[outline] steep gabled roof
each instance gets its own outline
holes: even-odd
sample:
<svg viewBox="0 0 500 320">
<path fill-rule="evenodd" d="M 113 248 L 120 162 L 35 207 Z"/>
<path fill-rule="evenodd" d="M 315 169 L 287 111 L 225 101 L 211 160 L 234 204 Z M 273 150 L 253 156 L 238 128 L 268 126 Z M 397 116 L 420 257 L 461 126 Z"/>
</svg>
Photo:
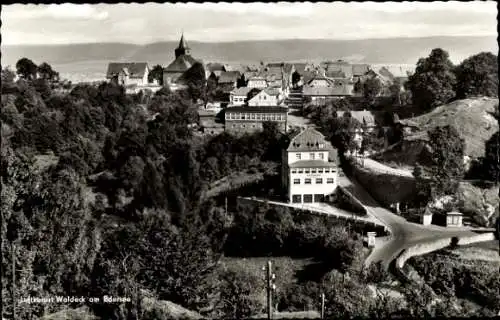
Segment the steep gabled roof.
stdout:
<svg viewBox="0 0 500 320">
<path fill-rule="evenodd" d="M 273 88 L 268 87 L 270 88 L 266 88 L 262 90 L 268 94 L 268 95 L 273 96 L 279 96 L 281 92 L 280 93 L 279 89 Z"/>
<path fill-rule="evenodd" d="M 331 146 L 330 144 L 327 144 L 327 142 L 322 134 L 313 128 L 308 127 L 292 139 L 287 150 L 288 151 L 329 151 Z"/>
<path fill-rule="evenodd" d="M 227 71 L 225 65 L 218 63 L 208 63 L 207 65 L 207 69 L 211 72 L 220 71 Z"/>
<path fill-rule="evenodd" d="M 367 126 L 375 126 L 375 116 L 369 111 L 350 111 L 352 118 L 356 119 L 362 124 L 366 123 Z M 337 111 L 337 116 L 342 118 L 345 112 L 343 111 Z"/>
<path fill-rule="evenodd" d="M 227 71 L 221 73 L 218 80 L 218 83 L 231 83 L 235 82 L 241 77 L 241 73 L 238 71 Z"/>
<path fill-rule="evenodd" d="M 367 64 L 354 64 L 352 65 L 353 71 L 353 76 L 361 76 L 366 74 L 369 70 L 369 65 Z"/>
<path fill-rule="evenodd" d="M 320 160 L 300 160 L 302 161 L 297 161 L 289 165 L 290 168 L 316 168 L 333 167 L 337 167 L 337 164 L 332 162 L 328 162 Z"/>
<path fill-rule="evenodd" d="M 131 78 L 143 78 L 146 71 L 148 67 L 147 63 L 143 62 L 127 62 L 125 63 L 109 63 L 107 72 L 106 76 L 108 79 L 113 77 L 117 75 L 123 71 L 128 74 Z"/>
<path fill-rule="evenodd" d="M 325 87 L 318 87 L 304 86 L 303 89 L 303 95 L 306 96 L 351 96 L 352 94 L 351 89 L 350 91 L 350 86 L 345 84 L 341 84 L 343 85 L 336 85 Z"/>
<path fill-rule="evenodd" d="M 246 87 L 242 87 L 235 89 L 231 91 L 231 95 L 232 94 L 236 96 L 247 96 L 249 92 L 256 88 Z"/>
<path fill-rule="evenodd" d="M 164 72 L 184 72 L 191 68 L 194 63 L 198 62 L 192 56 L 188 55 L 181 55 L 177 58 L 170 64 L 164 69 Z"/>
<path fill-rule="evenodd" d="M 183 34 L 182 33 L 178 48 L 181 49 L 189 49 L 189 48 Z"/>
</svg>

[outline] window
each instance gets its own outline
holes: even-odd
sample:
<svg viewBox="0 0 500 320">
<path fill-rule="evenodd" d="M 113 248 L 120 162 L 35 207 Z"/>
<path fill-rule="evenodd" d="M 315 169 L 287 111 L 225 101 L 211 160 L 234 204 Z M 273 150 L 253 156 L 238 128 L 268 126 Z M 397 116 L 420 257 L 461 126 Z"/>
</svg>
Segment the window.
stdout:
<svg viewBox="0 0 500 320">
<path fill-rule="evenodd" d="M 307 184 L 311 184 L 311 179 L 310 178 L 306 178 L 304 183 Z"/>
<path fill-rule="evenodd" d="M 319 170 L 318 168 L 318 173 L 323 173 L 323 169 L 321 167 Z"/>
<path fill-rule="evenodd" d="M 295 203 L 301 203 L 302 199 L 302 196 L 300 195 L 292 195 L 292 202 Z"/>
<path fill-rule="evenodd" d="M 324 148 L 324 144 L 322 143 L 320 143 L 319 146 L 320 148 Z"/>
<path fill-rule="evenodd" d="M 316 184 L 322 184 L 323 183 L 323 179 L 321 178 L 316 178 Z"/>
<path fill-rule="evenodd" d="M 324 172 L 327 173 L 331 172 L 330 171 L 330 169 L 329 168 L 325 168 Z"/>
<path fill-rule="evenodd" d="M 322 194 L 315 194 L 314 197 L 314 202 L 323 202 L 324 200 L 324 195 Z"/>
<path fill-rule="evenodd" d="M 303 173 L 303 169 L 298 169 L 298 173 Z"/>
<path fill-rule="evenodd" d="M 327 178 L 327 184 L 333 184 L 334 183 L 334 179 L 332 178 Z"/>
<path fill-rule="evenodd" d="M 296 173 L 298 171 L 296 169 L 292 169 L 291 172 L 292 173 Z"/>
<path fill-rule="evenodd" d="M 256 114 L 256 118 L 257 120 L 261 120 L 261 114 Z"/>
<path fill-rule="evenodd" d="M 301 154 L 299 153 L 296 154 L 296 159 L 299 160 L 301 160 Z"/>
<path fill-rule="evenodd" d="M 323 160 L 324 158 L 324 154 L 322 153 L 317 154 L 319 155 L 319 159 Z"/>
<path fill-rule="evenodd" d="M 313 197 L 313 195 L 311 194 L 305 194 L 304 197 L 304 203 L 312 203 Z"/>
<path fill-rule="evenodd" d="M 311 169 L 311 173 L 314 173 L 312 174 L 316 173 L 316 169 Z"/>
<path fill-rule="evenodd" d="M 293 184 L 300 184 L 300 179 L 293 179 Z"/>
<path fill-rule="evenodd" d="M 306 174 L 309 174 L 310 173 L 310 169 L 304 169 Z"/>
<path fill-rule="evenodd" d="M 256 116 L 255 114 L 251 114 L 251 119 L 254 120 L 255 120 Z"/>
<path fill-rule="evenodd" d="M 310 153 L 310 159 L 313 160 L 315 159 L 315 154 L 314 153 Z"/>
</svg>

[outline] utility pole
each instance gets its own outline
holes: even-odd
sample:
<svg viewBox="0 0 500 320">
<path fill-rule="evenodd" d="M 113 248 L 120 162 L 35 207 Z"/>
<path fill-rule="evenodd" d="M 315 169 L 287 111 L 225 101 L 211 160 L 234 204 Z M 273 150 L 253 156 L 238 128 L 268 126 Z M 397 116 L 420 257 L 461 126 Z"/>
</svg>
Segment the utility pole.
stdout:
<svg viewBox="0 0 500 320">
<path fill-rule="evenodd" d="M 228 210 L 228 208 L 227 195 L 225 198 L 225 215 L 227 220 L 227 218 L 228 212 L 227 214 Z"/>
<path fill-rule="evenodd" d="M 15 246 L 14 241 L 11 242 L 12 256 L 12 319 L 16 320 L 16 282 L 15 273 L 16 265 L 15 258 L 16 260 L 15 253 Z"/>
<path fill-rule="evenodd" d="M 276 288 L 275 283 L 274 285 L 275 275 L 276 274 L 272 273 L 272 262 L 268 260 L 267 267 L 266 281 L 267 285 L 267 318 L 272 320 L 273 316 L 272 303 L 272 296 L 273 292 Z"/>
<path fill-rule="evenodd" d="M 323 293 L 321 293 L 321 319 L 324 319 L 325 315 L 325 294 Z"/>
</svg>

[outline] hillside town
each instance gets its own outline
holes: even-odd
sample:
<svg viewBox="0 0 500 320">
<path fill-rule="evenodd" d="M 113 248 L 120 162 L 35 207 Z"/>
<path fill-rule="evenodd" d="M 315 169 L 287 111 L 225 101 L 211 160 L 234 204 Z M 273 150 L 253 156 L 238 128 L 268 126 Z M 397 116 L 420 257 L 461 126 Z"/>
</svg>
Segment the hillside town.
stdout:
<svg viewBox="0 0 500 320">
<path fill-rule="evenodd" d="M 100 52 L 107 65 L 100 81 L 71 83 L 61 75 L 54 65 L 22 55 L 14 66 L 2 67 L 2 319 L 111 319 L 115 320 L 166 319 L 230 319 L 443 318 L 466 317 L 491 318 L 500 316 L 500 197 L 498 63 L 497 52 L 475 51 L 455 64 L 450 57 L 454 50 L 436 46 L 423 53 L 411 68 L 332 56 L 322 62 L 264 60 L 265 53 L 256 53 L 259 63 L 227 63 L 221 58 L 208 59 L 190 46 L 190 32 L 177 32 L 175 49 L 162 53 L 163 63 L 153 63 L 128 56 L 114 60 Z M 104 14 L 97 20 L 106 24 Z"/>
</svg>

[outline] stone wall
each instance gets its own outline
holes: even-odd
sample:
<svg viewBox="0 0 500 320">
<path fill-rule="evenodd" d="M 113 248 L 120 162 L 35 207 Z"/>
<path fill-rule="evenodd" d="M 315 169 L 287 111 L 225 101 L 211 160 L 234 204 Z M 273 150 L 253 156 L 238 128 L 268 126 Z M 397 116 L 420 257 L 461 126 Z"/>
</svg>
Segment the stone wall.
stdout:
<svg viewBox="0 0 500 320">
<path fill-rule="evenodd" d="M 377 201 L 387 207 L 395 203 L 409 201 L 413 197 L 416 192 L 415 178 L 396 175 L 389 173 L 384 173 L 376 172 L 357 166 L 353 166 L 353 174 L 355 179 L 367 190 L 369 190 L 370 195 Z"/>
</svg>

